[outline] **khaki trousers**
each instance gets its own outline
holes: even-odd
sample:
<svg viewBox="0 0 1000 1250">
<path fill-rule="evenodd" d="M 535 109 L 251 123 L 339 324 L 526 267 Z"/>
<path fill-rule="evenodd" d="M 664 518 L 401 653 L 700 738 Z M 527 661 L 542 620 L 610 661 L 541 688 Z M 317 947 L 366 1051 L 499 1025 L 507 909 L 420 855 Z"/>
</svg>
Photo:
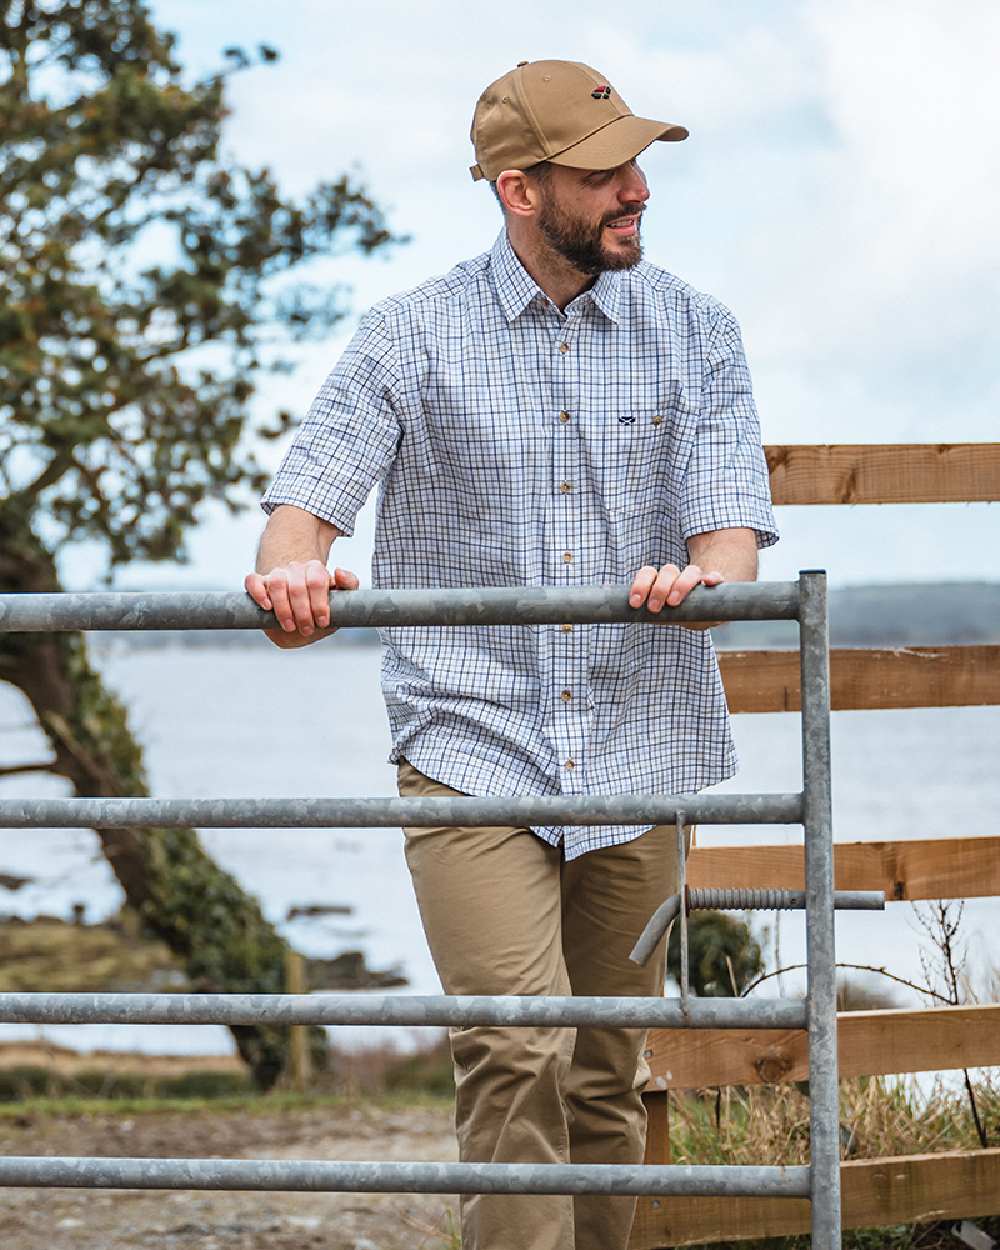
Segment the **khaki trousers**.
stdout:
<svg viewBox="0 0 1000 1250">
<path fill-rule="evenodd" d="M 449 994 L 652 996 L 664 992 L 664 949 L 642 969 L 628 960 L 628 952 L 652 911 L 677 888 L 676 833 L 661 825 L 622 845 L 591 851 L 567 864 L 561 852 L 525 828 L 405 828 L 405 850 L 426 935 L 444 991 Z M 640 1095 L 649 1075 L 643 1030 L 471 1027 L 450 1030 L 456 1085 L 456 1129 L 462 1161 L 562 1163 L 638 1163 L 644 1155 L 645 1115 Z M 636 1202 L 629 1197 L 489 1195 L 462 1199 L 462 1250 L 626 1250 Z M 402 761 L 397 772 L 402 796 L 452 796 L 458 793 Z"/>
</svg>

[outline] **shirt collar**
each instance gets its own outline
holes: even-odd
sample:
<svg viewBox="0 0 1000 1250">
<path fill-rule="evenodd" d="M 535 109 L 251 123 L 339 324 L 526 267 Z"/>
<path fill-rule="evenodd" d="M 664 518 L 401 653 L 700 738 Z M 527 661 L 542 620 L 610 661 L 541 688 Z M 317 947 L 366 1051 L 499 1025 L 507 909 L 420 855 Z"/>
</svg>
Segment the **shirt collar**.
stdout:
<svg viewBox="0 0 1000 1250">
<path fill-rule="evenodd" d="M 620 323 L 619 307 L 622 278 L 622 271 L 603 271 L 598 277 L 594 285 L 588 292 L 597 308 L 610 320 L 616 324 Z"/>
<path fill-rule="evenodd" d="M 504 229 L 498 236 L 491 250 L 491 270 L 498 300 L 509 323 L 515 320 L 535 297 L 545 294 L 524 268 L 510 243 L 507 233 Z M 593 286 L 581 294 L 577 299 L 590 299 L 604 315 L 617 324 L 619 320 L 620 271 L 605 271 L 600 274 Z"/>
</svg>

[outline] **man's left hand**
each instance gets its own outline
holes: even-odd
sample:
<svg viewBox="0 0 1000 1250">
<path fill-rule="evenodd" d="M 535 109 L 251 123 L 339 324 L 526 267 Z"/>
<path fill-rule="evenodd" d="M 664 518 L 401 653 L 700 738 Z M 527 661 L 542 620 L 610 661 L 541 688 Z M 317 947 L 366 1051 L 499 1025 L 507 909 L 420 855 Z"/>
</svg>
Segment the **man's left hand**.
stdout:
<svg viewBox="0 0 1000 1250">
<path fill-rule="evenodd" d="M 629 591 L 630 607 L 637 608 L 645 604 L 649 612 L 659 613 L 665 604 L 672 607 L 681 603 L 693 587 L 700 585 L 713 587 L 722 584 L 725 579 L 722 573 L 716 570 L 703 570 L 699 565 L 689 564 L 682 570 L 672 564 L 666 564 L 658 571 L 654 566 L 643 566 L 636 575 Z M 716 622 L 683 622 L 686 627 L 694 629 L 706 629 Z"/>
</svg>

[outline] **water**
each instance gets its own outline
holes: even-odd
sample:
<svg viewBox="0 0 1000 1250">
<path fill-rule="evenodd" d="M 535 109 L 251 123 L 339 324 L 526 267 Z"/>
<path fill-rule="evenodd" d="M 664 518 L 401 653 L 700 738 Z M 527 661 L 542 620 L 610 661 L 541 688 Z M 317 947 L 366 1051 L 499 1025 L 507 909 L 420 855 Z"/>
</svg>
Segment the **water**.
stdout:
<svg viewBox="0 0 1000 1250">
<path fill-rule="evenodd" d="M 379 651 L 333 642 L 292 654 L 263 648 L 112 650 L 99 661 L 109 682 L 129 704 L 134 729 L 145 747 L 153 792 L 162 797 L 370 796 L 395 794 L 394 768 L 387 763 L 389 738 L 378 686 Z M 321 955 L 359 946 L 372 967 L 400 966 L 411 981 L 405 992 L 434 993 L 439 987 L 421 930 L 397 829 L 203 831 L 207 850 L 261 900 L 266 913 L 305 953 Z M 833 732 L 835 838 L 851 840 L 995 834 L 1000 800 L 1000 708 L 834 713 Z M 0 890 L 0 910 L 28 916 L 41 912 L 68 915 L 72 901 L 86 900 L 91 921 L 118 909 L 121 894 L 89 831 L 3 830 L 0 871 L 34 876 L 35 882 L 15 893 Z M 743 772 L 721 790 L 791 791 L 801 786 L 798 716 L 781 714 L 736 717 L 734 724 Z M 220 1027 L 108 1026 L 38 1028 L 0 1025 L 0 1041 L 39 1036 L 83 1049 L 139 1049 L 155 1053 L 229 1052 L 229 1033 Z M 891 904 L 884 914 L 838 914 L 838 956 L 842 961 L 883 965 L 908 978 L 920 979 L 919 943 L 910 904 Z M 0 686 L 0 754 L 9 763 L 46 757 L 46 746 L 19 694 Z M 1000 964 L 996 900 L 969 900 L 964 927 L 978 972 Z M 701 844 L 798 841 L 800 829 L 706 828 L 697 831 Z M 0 795 L 55 796 L 69 792 L 61 778 L 28 775 L 0 781 Z M 785 965 L 804 959 L 804 918 L 787 912 L 782 918 L 781 953 Z M 284 922 L 289 906 L 306 903 L 347 904 L 349 916 Z M 335 1037 L 343 1045 L 373 1040 L 373 1030 L 343 1029 Z M 801 985 L 789 974 L 786 993 Z"/>
</svg>

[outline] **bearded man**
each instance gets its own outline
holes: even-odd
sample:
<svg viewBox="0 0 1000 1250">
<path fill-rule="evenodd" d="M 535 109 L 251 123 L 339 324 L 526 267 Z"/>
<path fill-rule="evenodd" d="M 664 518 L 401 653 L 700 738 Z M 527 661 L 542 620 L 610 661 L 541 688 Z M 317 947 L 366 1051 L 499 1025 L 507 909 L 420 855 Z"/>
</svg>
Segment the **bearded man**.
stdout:
<svg viewBox="0 0 1000 1250">
<path fill-rule="evenodd" d="M 481 94 L 473 119 L 474 178 L 489 181 L 503 209 L 504 228 L 490 251 L 372 309 L 321 390 L 261 504 L 270 515 L 246 589 L 282 626 L 268 635 L 281 647 L 303 646 L 330 634 L 329 590 L 356 588 L 354 573 L 326 568 L 332 542 L 348 534 L 374 483 L 380 483 L 372 584 L 388 588 L 628 584 L 632 606 L 679 604 L 694 586 L 755 579 L 758 548 L 776 541 L 766 468 L 738 326 L 727 308 L 641 258 L 641 221 L 651 195 L 636 156 L 657 140 L 684 140 L 684 127 L 635 117 L 603 76 L 579 62 L 523 62 Z M 401 795 L 690 794 L 736 771 L 725 700 L 709 636 L 704 629 L 565 625 L 549 627 L 396 628 L 384 630 L 383 683 Z M 675 835 L 667 827 L 441 827 L 405 829 L 405 851 L 430 949 L 446 993 L 506 995 L 657 995 L 663 992 L 664 952 L 640 969 L 627 953 L 653 909 L 676 888 Z M 644 1157 L 644 1034 L 637 1029 L 475 1028 L 452 1030 L 459 1152 L 463 1161 L 633 1163 Z M 630 1197 L 508 1196 L 467 1197 L 461 1213 L 464 1250 L 625 1250 L 634 1213 Z"/>
</svg>

